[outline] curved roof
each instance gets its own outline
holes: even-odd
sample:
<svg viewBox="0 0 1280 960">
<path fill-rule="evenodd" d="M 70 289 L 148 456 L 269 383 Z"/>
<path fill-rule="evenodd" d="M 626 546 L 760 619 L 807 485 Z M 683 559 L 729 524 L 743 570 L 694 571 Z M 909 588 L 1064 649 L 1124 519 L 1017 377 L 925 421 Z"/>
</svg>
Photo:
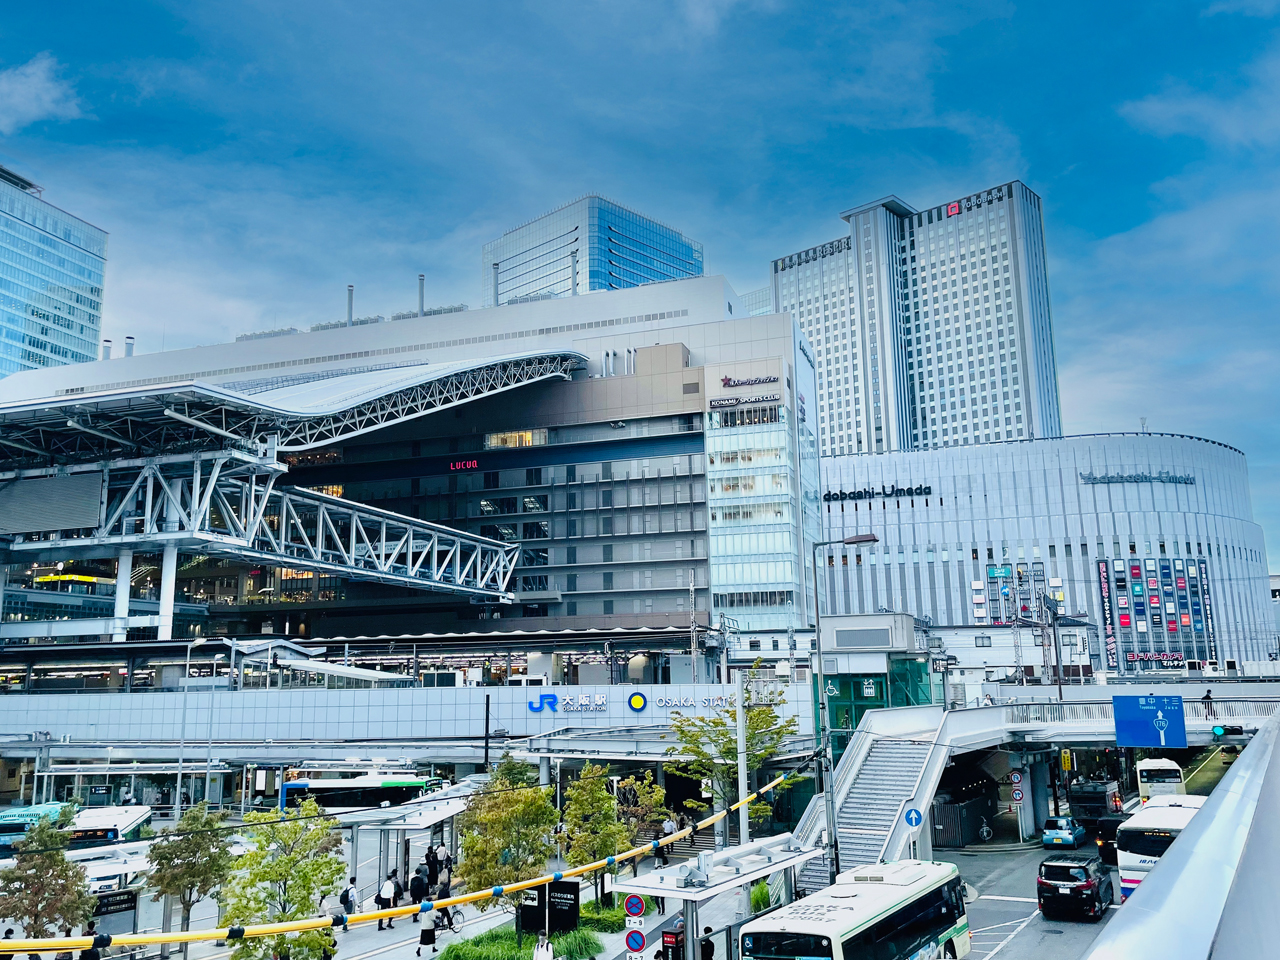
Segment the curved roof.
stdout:
<svg viewBox="0 0 1280 960">
<path fill-rule="evenodd" d="M 588 358 L 575 351 L 537 351 L 439 363 L 420 362 L 381 369 L 358 368 L 317 370 L 253 380 L 216 384 L 191 379 L 57 395 L 0 403 L 0 465 L 15 465 L 34 458 L 81 461 L 132 454 L 148 455 L 226 445 L 227 441 L 266 446 L 274 436 L 279 451 L 301 451 L 323 446 L 476 399 L 546 379 L 568 379 Z"/>
</svg>

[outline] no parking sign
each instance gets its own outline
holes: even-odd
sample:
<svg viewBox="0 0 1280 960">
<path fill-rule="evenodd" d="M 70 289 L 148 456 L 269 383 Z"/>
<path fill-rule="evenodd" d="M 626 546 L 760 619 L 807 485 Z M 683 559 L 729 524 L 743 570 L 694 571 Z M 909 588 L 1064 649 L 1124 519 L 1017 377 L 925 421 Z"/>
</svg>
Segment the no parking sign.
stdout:
<svg viewBox="0 0 1280 960">
<path fill-rule="evenodd" d="M 630 952 L 639 954 L 644 951 L 646 944 L 646 938 L 643 932 L 637 929 L 632 929 L 627 932 L 625 940 L 626 947 Z"/>
<path fill-rule="evenodd" d="M 631 917 L 639 917 L 643 915 L 645 911 L 645 903 L 643 897 L 635 894 L 629 894 L 624 901 L 624 909 L 627 915 Z"/>
</svg>

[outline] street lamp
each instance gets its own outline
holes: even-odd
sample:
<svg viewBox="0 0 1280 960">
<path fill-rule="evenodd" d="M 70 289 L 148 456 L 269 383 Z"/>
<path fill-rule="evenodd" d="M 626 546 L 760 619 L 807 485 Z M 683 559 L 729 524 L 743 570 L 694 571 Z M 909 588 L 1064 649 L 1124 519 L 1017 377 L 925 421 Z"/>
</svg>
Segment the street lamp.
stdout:
<svg viewBox="0 0 1280 960">
<path fill-rule="evenodd" d="M 833 759 L 828 694 L 823 666 L 823 655 L 821 643 L 821 612 L 820 607 L 818 549 L 837 544 L 850 545 L 877 543 L 879 536 L 869 533 L 855 535 L 841 539 L 813 543 L 813 565 L 815 580 L 815 627 L 816 675 L 819 693 L 819 709 L 816 723 L 821 761 L 825 814 L 827 826 L 829 877 L 830 882 L 833 886 L 839 871 L 839 855 L 836 818 L 834 806 Z M 822 585 L 825 590 L 825 574 Z"/>
<path fill-rule="evenodd" d="M 184 671 L 182 682 L 182 705 L 180 727 L 180 741 L 175 802 L 175 820 L 181 816 L 182 810 L 182 789 L 185 746 L 185 728 L 187 709 L 187 682 L 189 678 L 190 670 L 191 651 L 195 647 L 205 643 L 207 638 L 202 637 L 189 642 L 186 646 L 186 655 Z"/>
<path fill-rule="evenodd" d="M 214 656 L 211 674 L 209 713 L 204 797 L 207 804 L 209 798 L 211 777 L 211 764 L 214 706 L 216 693 L 215 688 L 217 664 L 221 660 L 226 659 L 226 653 L 219 653 Z"/>
</svg>

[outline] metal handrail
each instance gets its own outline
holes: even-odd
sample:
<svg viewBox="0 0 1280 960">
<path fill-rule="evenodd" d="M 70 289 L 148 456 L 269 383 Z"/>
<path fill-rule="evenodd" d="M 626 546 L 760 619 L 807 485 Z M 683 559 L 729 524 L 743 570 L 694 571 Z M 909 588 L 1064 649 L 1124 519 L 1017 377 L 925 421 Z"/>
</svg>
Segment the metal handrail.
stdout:
<svg viewBox="0 0 1280 960">
<path fill-rule="evenodd" d="M 1109 721 L 1113 719 L 1111 700 L 1093 701 L 1044 702 L 1008 704 L 1003 707 L 1007 723 L 1015 725 Z M 1265 719 L 1275 714 L 1280 706 L 1280 698 L 1222 698 L 1207 703 L 1199 699 L 1183 699 L 1185 720 L 1195 722 L 1207 722 L 1220 719 Z"/>
</svg>

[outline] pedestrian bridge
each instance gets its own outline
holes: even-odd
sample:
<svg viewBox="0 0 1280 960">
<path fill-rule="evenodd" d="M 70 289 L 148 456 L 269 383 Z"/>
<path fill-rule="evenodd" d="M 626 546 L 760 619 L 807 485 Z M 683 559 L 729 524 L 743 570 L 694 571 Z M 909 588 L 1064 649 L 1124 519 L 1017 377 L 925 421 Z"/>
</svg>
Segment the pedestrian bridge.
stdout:
<svg viewBox="0 0 1280 960">
<path fill-rule="evenodd" d="M 862 863 L 900 859 L 931 850 L 929 810 L 945 769 L 953 756 L 983 749 L 1022 744 L 1036 748 L 1106 745 L 1116 742 L 1111 700 L 1014 703 L 947 711 L 937 706 L 869 710 L 855 731 L 834 773 L 833 782 L 841 871 Z M 1243 727 L 1245 737 L 1251 737 L 1276 714 L 1280 699 L 1258 697 L 1215 700 L 1210 705 L 1196 699 L 1183 701 L 1188 745 L 1206 745 L 1214 742 L 1213 727 L 1224 722 Z M 794 834 L 803 845 L 819 845 L 826 827 L 823 796 L 812 800 Z M 807 864 L 799 882 L 805 890 L 826 886 L 830 870 L 825 857 Z M 904 819 L 905 810 L 914 809 L 925 812 L 923 820 L 909 826 Z"/>
</svg>

